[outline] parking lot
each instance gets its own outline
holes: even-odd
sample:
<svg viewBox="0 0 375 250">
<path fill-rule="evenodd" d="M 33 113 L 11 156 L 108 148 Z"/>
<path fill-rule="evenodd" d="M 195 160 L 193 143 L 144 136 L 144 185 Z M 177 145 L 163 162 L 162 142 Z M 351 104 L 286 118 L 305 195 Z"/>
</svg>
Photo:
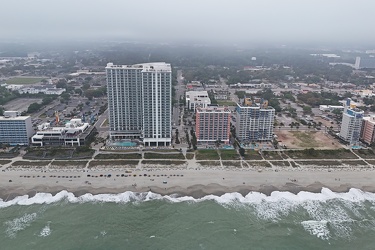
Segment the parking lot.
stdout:
<svg viewBox="0 0 375 250">
<path fill-rule="evenodd" d="M 9 102 L 4 105 L 5 110 L 14 111 L 18 111 L 22 113 L 23 111 L 27 111 L 28 108 L 30 104 L 35 103 L 40 103 L 42 102 L 42 98 L 18 98 Z"/>
</svg>

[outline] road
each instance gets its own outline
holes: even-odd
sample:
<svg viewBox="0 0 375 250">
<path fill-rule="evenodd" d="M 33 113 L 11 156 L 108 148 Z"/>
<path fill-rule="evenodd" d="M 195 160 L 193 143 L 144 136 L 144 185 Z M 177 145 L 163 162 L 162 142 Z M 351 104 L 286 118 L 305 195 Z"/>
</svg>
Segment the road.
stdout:
<svg viewBox="0 0 375 250">
<path fill-rule="evenodd" d="M 183 82 L 182 71 L 183 70 L 178 70 L 177 73 L 177 79 L 178 83 L 176 87 L 175 85 L 176 95 L 176 100 L 185 99 L 185 86 Z M 173 126 L 174 127 L 178 127 L 180 126 L 179 131 L 182 131 L 182 126 L 181 117 L 182 115 L 180 111 L 180 107 L 179 104 L 177 104 L 173 106 L 172 122 Z M 181 123 L 181 127 L 179 124 Z"/>
<path fill-rule="evenodd" d="M 101 127 L 102 123 L 108 118 L 108 109 L 106 109 L 98 118 L 98 119 L 94 125 L 96 127 L 97 131 L 108 131 L 109 129 L 109 127 L 108 126 L 104 127 Z"/>
</svg>

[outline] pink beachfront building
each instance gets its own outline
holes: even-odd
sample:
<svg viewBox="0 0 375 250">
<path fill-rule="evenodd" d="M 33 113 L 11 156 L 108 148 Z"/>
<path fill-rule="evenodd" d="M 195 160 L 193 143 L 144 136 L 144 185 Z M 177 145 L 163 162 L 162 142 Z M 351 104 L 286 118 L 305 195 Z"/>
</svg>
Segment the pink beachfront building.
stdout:
<svg viewBox="0 0 375 250">
<path fill-rule="evenodd" d="M 222 143 L 229 144 L 230 128 L 231 110 L 227 107 L 220 107 L 210 106 L 205 108 L 198 107 L 196 110 L 196 132 L 197 142 L 200 144 L 213 144 L 217 141 L 221 141 Z"/>
<path fill-rule="evenodd" d="M 360 139 L 365 143 L 369 145 L 375 142 L 375 116 L 371 116 L 369 117 L 364 117 L 363 119 L 361 133 Z"/>
</svg>

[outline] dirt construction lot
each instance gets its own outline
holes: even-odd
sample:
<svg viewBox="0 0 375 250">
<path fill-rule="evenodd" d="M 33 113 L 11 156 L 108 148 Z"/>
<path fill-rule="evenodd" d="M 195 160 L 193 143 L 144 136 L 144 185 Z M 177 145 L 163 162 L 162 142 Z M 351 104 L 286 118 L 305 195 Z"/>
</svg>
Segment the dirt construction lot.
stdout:
<svg viewBox="0 0 375 250">
<path fill-rule="evenodd" d="M 273 131 L 278 137 L 279 145 L 285 145 L 287 148 L 292 149 L 315 148 L 316 149 L 335 149 L 342 148 L 342 145 L 331 137 L 325 134 L 321 131 L 288 131 L 283 130 L 279 131 Z"/>
</svg>

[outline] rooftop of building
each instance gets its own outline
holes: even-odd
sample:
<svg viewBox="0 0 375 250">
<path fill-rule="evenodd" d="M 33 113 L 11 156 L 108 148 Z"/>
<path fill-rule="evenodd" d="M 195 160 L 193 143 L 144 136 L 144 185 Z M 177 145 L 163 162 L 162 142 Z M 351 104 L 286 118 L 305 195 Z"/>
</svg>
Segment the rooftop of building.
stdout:
<svg viewBox="0 0 375 250">
<path fill-rule="evenodd" d="M 71 119 L 70 121 L 66 123 L 64 127 L 51 127 L 49 123 L 44 123 L 38 126 L 38 132 L 42 133 L 55 132 L 62 132 L 71 133 L 82 132 L 86 130 L 89 126 L 89 123 L 85 123 L 80 119 Z"/>
<path fill-rule="evenodd" d="M 193 90 L 195 91 L 188 91 L 186 92 L 186 96 L 196 96 L 201 95 L 208 96 L 208 92 L 206 91 L 199 91 Z"/>
<path fill-rule="evenodd" d="M 363 120 L 370 122 L 370 123 L 375 124 L 375 115 L 371 116 L 363 117 Z"/>
<path fill-rule="evenodd" d="M 351 114 L 349 113 L 362 114 L 365 112 L 363 110 L 356 107 L 356 106 L 352 106 L 347 108 L 346 113 Z"/>
<path fill-rule="evenodd" d="M 237 102 L 237 106 L 241 108 L 255 109 L 270 110 L 274 110 L 274 108 L 272 106 L 252 105 L 251 106 L 247 105 L 242 105 L 238 103 Z"/>
<path fill-rule="evenodd" d="M 0 116 L 0 121 L 14 121 L 21 120 L 25 120 L 31 117 L 29 116 L 22 116 L 12 117 L 8 117 Z"/>
<path fill-rule="evenodd" d="M 273 109 L 273 107 L 269 106 L 268 105 L 268 100 L 264 100 L 263 98 L 244 98 L 243 102 L 241 103 L 237 103 L 237 106 L 241 108 L 250 108 L 269 109 Z"/>
<path fill-rule="evenodd" d="M 29 116 L 20 116 L 20 112 L 18 111 L 4 111 L 4 112 L 3 116 L 0 116 L 0 120 L 25 120 L 31 117 Z"/>
<path fill-rule="evenodd" d="M 220 107 L 214 106 L 210 106 L 205 108 L 199 107 L 195 110 L 199 113 L 231 113 L 231 110 L 227 107 L 226 106 Z"/>
<path fill-rule="evenodd" d="M 163 71 L 170 72 L 171 70 L 171 65 L 167 63 L 163 62 L 153 62 L 151 63 L 146 63 L 130 65 L 115 65 L 112 63 L 108 63 L 106 67 L 106 69 L 111 69 L 115 68 L 124 69 L 142 69 L 142 70 L 147 72 L 150 71 L 150 72 L 155 71 Z"/>
</svg>

